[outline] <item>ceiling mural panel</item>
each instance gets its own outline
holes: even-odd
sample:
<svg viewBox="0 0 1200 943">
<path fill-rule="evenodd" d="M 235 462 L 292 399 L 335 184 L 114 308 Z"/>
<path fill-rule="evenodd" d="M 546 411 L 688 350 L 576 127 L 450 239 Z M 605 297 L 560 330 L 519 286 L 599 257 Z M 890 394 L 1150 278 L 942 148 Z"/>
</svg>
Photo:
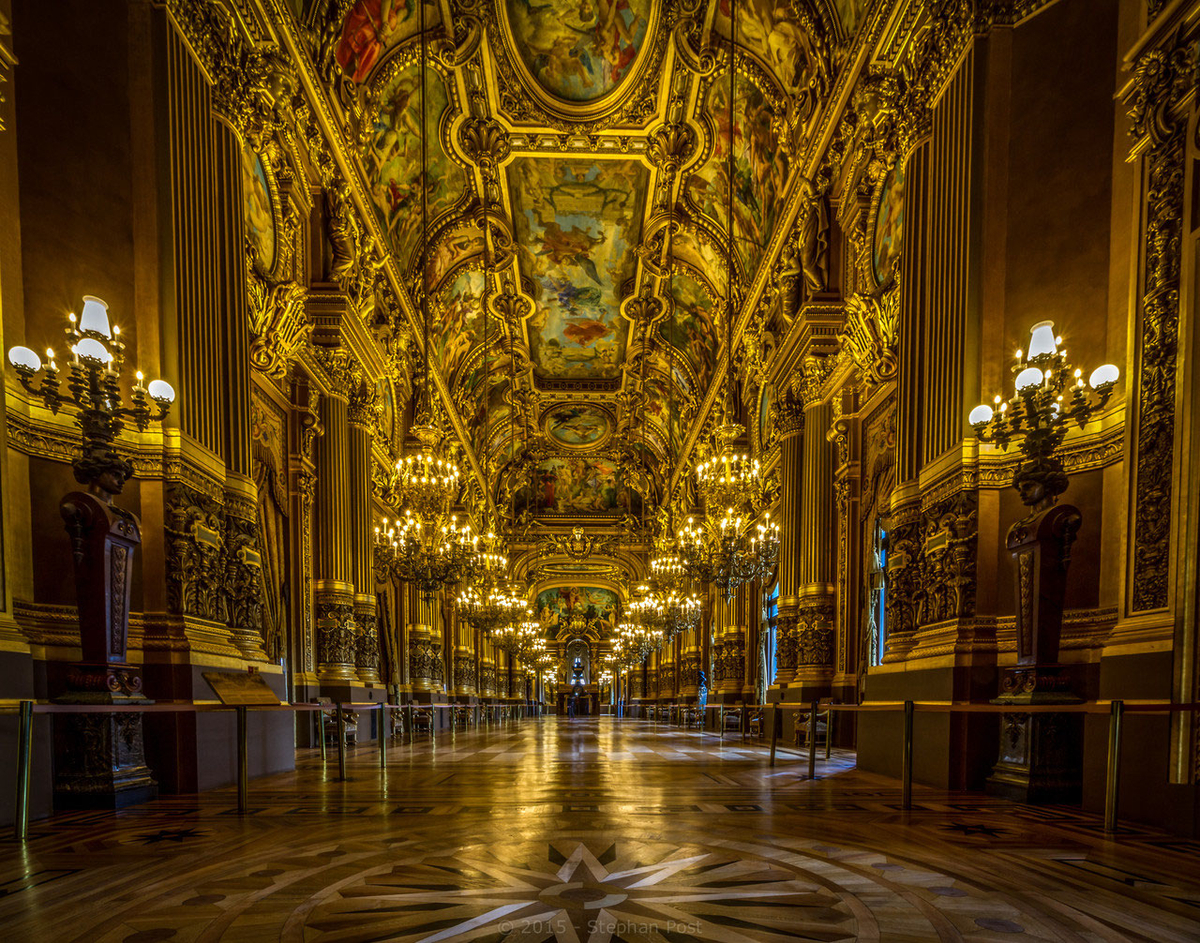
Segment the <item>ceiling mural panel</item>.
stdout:
<svg viewBox="0 0 1200 943">
<path fill-rule="evenodd" d="M 421 102 L 419 65 L 412 64 L 397 71 L 380 92 L 380 108 L 374 119 L 374 135 L 364 160 L 370 178 L 372 199 L 393 249 L 405 271 L 422 232 L 421 165 Z M 450 101 L 446 84 L 436 69 L 427 69 L 428 97 L 426 127 L 428 155 L 427 196 L 430 225 L 459 202 L 466 187 L 466 176 L 461 167 L 447 155 L 442 143 L 441 130 L 450 113 Z"/>
<path fill-rule="evenodd" d="M 608 588 L 572 585 L 555 587 L 541 591 L 536 598 L 536 617 L 545 632 L 556 632 L 567 615 L 579 615 L 590 623 L 599 622 L 594 627 L 604 634 L 611 630 L 618 605 L 617 594 Z"/>
<path fill-rule="evenodd" d="M 418 34 L 420 27 L 420 8 L 415 0 L 357 0 L 349 10 L 342 22 L 341 37 L 336 48 L 336 60 L 343 73 L 355 83 L 362 83 L 387 52 L 407 38 Z M 436 3 L 427 3 L 425 12 L 427 27 L 435 26 L 441 19 Z"/>
<path fill-rule="evenodd" d="M 630 491 L 620 479 L 616 463 L 605 458 L 553 457 L 539 463 L 534 474 L 534 507 L 536 511 L 568 515 L 589 514 L 611 514 L 631 509 Z"/>
<path fill-rule="evenodd" d="M 768 0 L 764 2 L 744 2 L 736 3 L 738 45 L 755 56 L 780 83 L 783 88 L 790 91 L 807 87 L 815 70 L 817 55 L 808 28 L 793 8 L 793 3 L 788 0 Z M 714 25 L 715 31 L 724 38 L 730 35 L 730 9 L 732 0 L 720 0 Z M 843 5 L 853 5 L 857 0 L 838 0 Z"/>
<path fill-rule="evenodd" d="M 531 76 L 548 93 L 567 102 L 591 102 L 602 98 L 619 87 L 630 74 L 645 44 L 653 8 L 650 0 L 508 0 L 506 6 L 510 29 L 521 60 Z"/>
<path fill-rule="evenodd" d="M 585 449 L 601 447 L 612 434 L 612 418 L 608 411 L 589 403 L 576 403 L 556 407 L 548 412 L 543 421 L 545 432 L 555 445 L 570 449 Z"/>
<path fill-rule="evenodd" d="M 534 313 L 527 322 L 530 351 L 535 370 L 540 376 L 572 378 L 611 378 L 619 375 L 627 337 L 627 322 L 618 314 L 622 285 L 635 275 L 637 262 L 633 248 L 638 244 L 649 170 L 636 160 L 521 159 L 510 165 L 508 178 L 522 271 L 533 284 Z"/>
<path fill-rule="evenodd" d="M 742 75 L 735 84 L 732 136 L 734 141 L 734 231 L 739 260 L 744 271 L 752 273 L 757 267 L 781 209 L 788 175 L 788 161 L 780 145 L 768 100 L 760 89 Z M 724 230 L 728 216 L 728 159 L 730 143 L 729 87 L 727 77 L 722 76 L 709 85 L 702 112 L 713 136 L 711 152 L 704 164 L 687 178 L 687 192 L 695 206 Z"/>
<path fill-rule="evenodd" d="M 484 286 L 484 273 L 480 270 L 465 269 L 458 272 L 437 297 L 436 329 L 433 338 L 435 354 L 444 377 L 454 378 L 471 350 L 484 339 L 485 326 L 481 303 Z"/>
<path fill-rule="evenodd" d="M 673 277 L 671 289 L 674 304 L 671 317 L 661 323 L 659 329 L 664 339 L 678 350 L 691 370 L 696 383 L 687 385 L 701 392 L 706 391 L 712 378 L 717 346 L 717 339 L 714 327 L 714 303 L 705 287 L 689 275 L 681 274 Z"/>
</svg>

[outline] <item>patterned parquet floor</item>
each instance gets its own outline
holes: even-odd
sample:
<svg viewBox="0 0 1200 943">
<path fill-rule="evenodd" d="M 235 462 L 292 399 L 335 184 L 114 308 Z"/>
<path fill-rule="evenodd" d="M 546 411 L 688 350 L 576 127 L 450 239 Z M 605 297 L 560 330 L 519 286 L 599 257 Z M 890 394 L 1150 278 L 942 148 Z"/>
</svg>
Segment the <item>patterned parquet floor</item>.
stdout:
<svg viewBox="0 0 1200 943">
<path fill-rule="evenodd" d="M 238 816 L 234 789 L 168 798 L 117 813 L 75 812 L 34 824 L 24 849 L 9 839 L 0 845 L 0 941 L 71 943 L 444 941 L 655 943 L 783 941 L 1200 940 L 1200 844 L 1133 827 L 1108 840 L 1096 817 L 1063 807 L 1025 807 L 989 798 L 915 788 L 913 812 L 902 812 L 898 782 L 856 771 L 849 753 L 819 763 L 815 782 L 794 753 L 770 769 L 765 749 L 633 720 L 549 718 L 392 746 L 385 773 L 371 744 L 351 753 L 348 782 L 338 782 L 336 759 L 303 752 L 296 771 L 252 781 L 249 815 Z"/>
</svg>

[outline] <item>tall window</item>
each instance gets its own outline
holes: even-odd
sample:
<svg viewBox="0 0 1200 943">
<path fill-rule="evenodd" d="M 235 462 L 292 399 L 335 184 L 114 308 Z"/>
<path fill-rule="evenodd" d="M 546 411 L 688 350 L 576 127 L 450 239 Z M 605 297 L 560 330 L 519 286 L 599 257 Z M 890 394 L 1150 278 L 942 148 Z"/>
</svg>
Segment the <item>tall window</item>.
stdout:
<svg viewBox="0 0 1200 943">
<path fill-rule="evenodd" d="M 869 662 L 872 666 L 881 664 L 885 646 L 887 629 L 886 618 L 887 568 L 888 536 L 882 522 L 877 519 L 874 528 L 869 579 L 868 630 Z"/>
<path fill-rule="evenodd" d="M 765 613 L 769 627 L 767 653 L 767 674 L 764 680 L 764 687 L 769 686 L 777 675 L 777 635 L 776 631 L 778 612 L 779 587 L 777 582 L 766 599 Z"/>
</svg>

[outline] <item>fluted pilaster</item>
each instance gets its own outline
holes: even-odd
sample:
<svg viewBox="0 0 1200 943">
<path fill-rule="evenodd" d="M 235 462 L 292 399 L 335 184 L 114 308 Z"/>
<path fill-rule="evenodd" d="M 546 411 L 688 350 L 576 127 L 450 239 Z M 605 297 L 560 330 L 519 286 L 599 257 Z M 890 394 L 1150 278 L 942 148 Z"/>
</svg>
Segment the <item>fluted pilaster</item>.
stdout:
<svg viewBox="0 0 1200 943">
<path fill-rule="evenodd" d="M 350 493 L 346 485 L 349 474 L 349 430 L 346 400 L 336 395 L 322 397 L 320 405 L 321 422 L 325 430 L 314 446 L 317 469 L 315 558 L 317 578 L 314 587 L 318 640 L 318 678 L 323 683 L 357 681 L 357 624 L 354 616 L 355 590 L 351 552 Z"/>
<path fill-rule="evenodd" d="M 372 499 L 372 474 L 371 441 L 373 425 L 371 418 L 372 399 L 363 388 L 353 392 L 348 407 L 348 441 L 350 556 L 352 581 L 356 589 L 356 618 L 358 622 L 356 641 L 356 664 L 359 680 L 366 684 L 377 684 L 379 680 L 379 643 L 375 608 L 371 509 Z"/>
<path fill-rule="evenodd" d="M 824 434 L 833 421 L 831 404 L 814 399 L 805 404 L 806 439 L 802 462 L 799 578 L 800 588 L 795 631 L 796 647 L 795 681 L 828 684 L 832 676 L 834 652 L 834 587 L 836 572 L 833 474 L 834 470 L 834 446 Z"/>
<path fill-rule="evenodd" d="M 799 572 L 801 550 L 802 468 L 804 449 L 805 412 L 800 404 L 790 398 L 780 401 L 777 412 L 777 430 L 780 441 L 781 521 L 779 573 L 779 606 L 776 627 L 776 674 L 771 687 L 784 686 L 794 678 L 796 666 L 796 624 L 801 582 Z"/>
</svg>

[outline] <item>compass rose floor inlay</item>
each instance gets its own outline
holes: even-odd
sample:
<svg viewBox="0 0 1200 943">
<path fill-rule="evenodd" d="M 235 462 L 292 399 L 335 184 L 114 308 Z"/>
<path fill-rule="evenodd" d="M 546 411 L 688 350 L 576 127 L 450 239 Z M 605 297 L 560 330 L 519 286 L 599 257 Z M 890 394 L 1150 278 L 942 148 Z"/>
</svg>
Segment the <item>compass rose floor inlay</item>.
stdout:
<svg viewBox="0 0 1200 943">
<path fill-rule="evenodd" d="M 304 751 L 297 772 L 252 781 L 250 814 L 238 817 L 233 790 L 163 799 L 117 813 L 79 811 L 34 824 L 28 846 L 0 845 L 0 938 L 39 943 L 159 943 L 165 941 L 328 943 L 436 941 L 618 943 L 812 941 L 1200 940 L 1199 845 L 1148 829 L 1126 828 L 1116 840 L 1103 837 L 1097 818 L 1066 807 L 1025 807 L 986 797 L 916 788 L 913 811 L 901 811 L 897 782 L 856 771 L 850 753 L 820 763 L 812 783 L 794 753 L 769 768 L 765 750 L 741 741 L 630 720 L 550 718 L 393 746 L 383 773 L 372 745 L 351 753 L 348 783 L 335 782 L 336 763 Z"/>
</svg>

